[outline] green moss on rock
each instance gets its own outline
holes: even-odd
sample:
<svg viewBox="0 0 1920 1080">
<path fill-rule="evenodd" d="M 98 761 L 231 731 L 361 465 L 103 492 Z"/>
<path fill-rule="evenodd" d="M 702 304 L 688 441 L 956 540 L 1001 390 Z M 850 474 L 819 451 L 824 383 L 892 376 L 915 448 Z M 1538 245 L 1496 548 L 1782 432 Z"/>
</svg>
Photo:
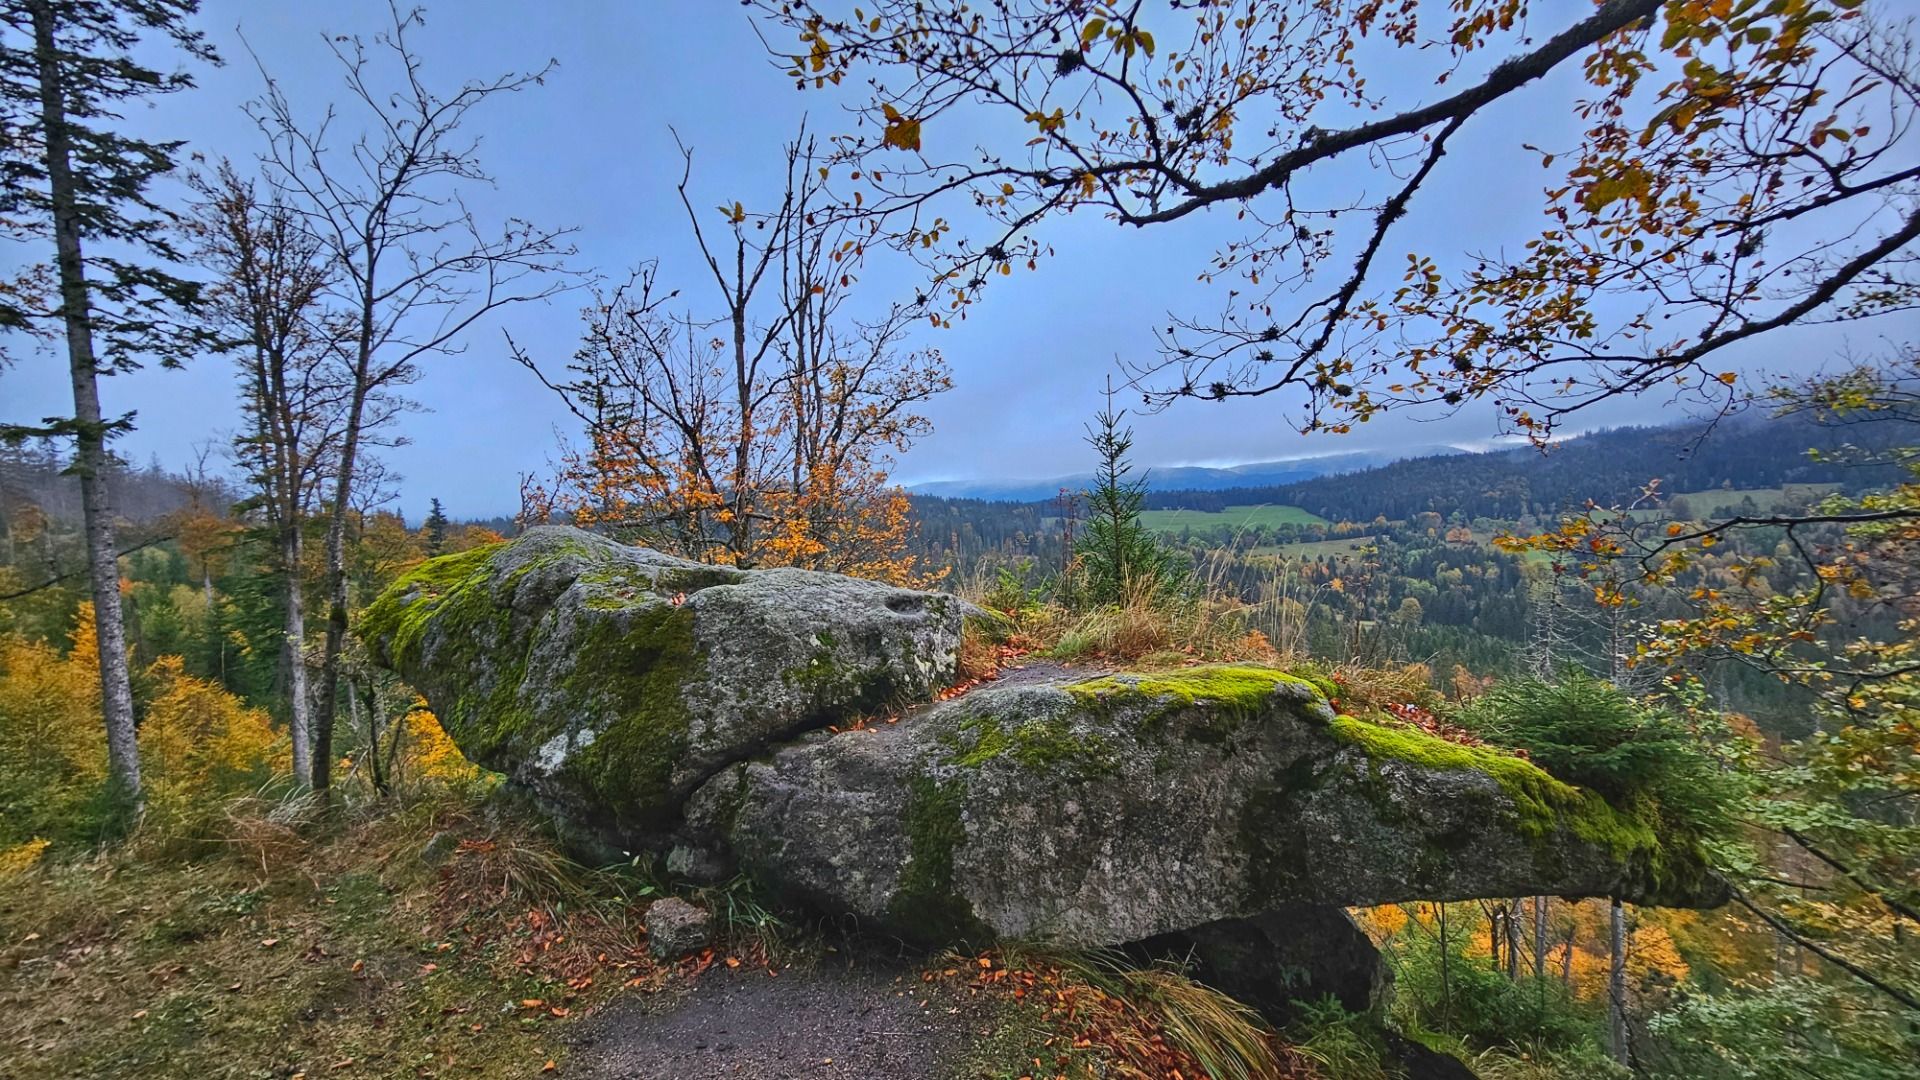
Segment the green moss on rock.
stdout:
<svg viewBox="0 0 1920 1080">
<path fill-rule="evenodd" d="M 1668 862 L 1659 838 L 1646 816 L 1610 806 L 1598 793 L 1565 783 L 1524 759 L 1491 748 L 1460 745 L 1418 730 L 1375 723 L 1350 716 L 1340 716 L 1329 727 L 1334 737 L 1363 751 L 1373 762 L 1398 761 L 1429 769 L 1478 771 L 1494 780 L 1513 805 L 1518 830 L 1538 842 L 1546 842 L 1562 828 L 1582 840 L 1605 849 L 1617 860 L 1648 858 L 1656 869 Z"/>
<path fill-rule="evenodd" d="M 567 757 L 564 767 L 602 806 L 617 807 L 632 820 L 622 823 L 645 828 L 671 818 L 676 808 L 670 783 L 676 763 L 686 754 L 692 722 L 681 692 L 700 662 L 690 610 L 659 602 L 590 626 L 587 640 L 581 642 L 570 674 L 559 689 L 558 699 L 584 712 L 584 703 L 597 701 L 622 707 L 612 722 L 596 733 L 591 743 Z"/>
<path fill-rule="evenodd" d="M 1271 668 L 1235 665 L 1212 665 L 1151 674 L 1125 674 L 1101 677 L 1070 685 L 1066 689 L 1077 698 L 1096 700 L 1116 694 L 1135 694 L 1148 697 L 1170 699 L 1182 706 L 1192 706 L 1204 703 L 1224 705 L 1231 709 L 1249 710 L 1266 706 L 1277 687 L 1298 686 L 1318 694 L 1317 689 L 1307 680 Z"/>
<path fill-rule="evenodd" d="M 1120 764 L 1108 740 L 1097 732 L 1077 732 L 1066 718 L 1034 717 L 1005 724 L 995 714 L 967 718 L 946 741 L 951 753 L 948 763 L 964 768 L 978 768 L 996 760 L 1008 759 L 1030 770 L 1067 780 L 1087 780 L 1114 775 Z"/>
<path fill-rule="evenodd" d="M 401 577 L 368 607 L 362 616 L 358 633 L 382 651 L 398 669 L 408 670 L 419 662 L 427 628 L 444 609 L 451 616 L 475 613 L 471 609 L 493 607 L 487 591 L 491 581 L 493 556 L 504 544 L 491 544 L 425 561 Z"/>
<path fill-rule="evenodd" d="M 1273 707 L 1276 694 L 1289 687 L 1295 700 L 1312 701 L 1322 697 L 1309 681 L 1276 669 L 1245 665 L 1210 665 L 1157 673 L 1123 673 L 1091 679 L 1065 687 L 1082 704 L 1101 711 L 1133 701 L 1150 703 L 1145 719 L 1152 724 L 1184 713 L 1192 719 L 1182 730 L 1188 738 L 1215 742 L 1230 737 L 1246 721 Z"/>
<path fill-rule="evenodd" d="M 908 860 L 901 870 L 898 888 L 889 907 L 889 917 L 897 925 L 928 941 L 980 940 L 987 936 L 971 905 L 954 887 L 955 852 L 967 837 L 962 817 L 964 790 L 959 781 L 919 776 L 911 780 L 901 820 L 908 843 Z"/>
<path fill-rule="evenodd" d="M 680 693 L 698 661 L 691 611 L 662 600 L 648 575 L 605 566 L 607 553 L 569 540 L 507 569 L 497 561 L 504 545 L 491 545 L 426 561 L 395 582 L 363 615 L 359 632 L 405 676 L 418 682 L 442 713 L 440 718 L 470 758 L 498 768 L 530 759 L 549 740 L 565 732 L 573 717 L 599 712 L 592 703 L 619 704 L 617 717 L 566 757 L 562 768 L 605 806 L 620 807 L 640 824 L 654 824 L 672 808 L 667 781 L 688 743 L 690 720 Z M 576 580 L 589 589 L 583 606 L 595 615 L 578 623 L 582 639 L 572 644 L 574 655 L 558 685 L 526 688 L 527 649 L 535 636 L 515 624 L 510 598 L 497 595 L 530 574 L 565 560 L 585 566 Z M 430 665 L 424 654 L 430 643 L 435 652 Z"/>
</svg>

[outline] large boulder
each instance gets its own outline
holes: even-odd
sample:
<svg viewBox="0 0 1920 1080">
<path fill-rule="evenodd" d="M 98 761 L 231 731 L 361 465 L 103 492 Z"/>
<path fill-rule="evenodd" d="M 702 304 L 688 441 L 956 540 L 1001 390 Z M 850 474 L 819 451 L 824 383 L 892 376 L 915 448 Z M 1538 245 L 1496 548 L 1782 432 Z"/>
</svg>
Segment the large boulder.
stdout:
<svg viewBox="0 0 1920 1080">
<path fill-rule="evenodd" d="M 1008 939 L 1073 947 L 1118 945 L 1297 904 L 1337 906 L 1526 895 L 1615 896 L 1638 903 L 1704 907 L 1724 900 L 1695 848 L 1514 756 L 1336 715 L 1312 684 L 1268 668 L 1216 667 L 1156 675 L 1087 676 L 1064 671 L 989 685 L 879 729 L 803 738 L 763 759 L 736 764 L 703 785 L 688 808 L 683 865 L 736 866 L 795 902 L 850 918 L 861 926 L 923 941 Z"/>
<path fill-rule="evenodd" d="M 696 563 L 617 543 L 575 528 L 535 528 L 514 541 L 428 561 L 390 588 L 367 611 L 360 631 L 376 657 L 420 690 L 463 754 L 529 790 L 581 838 L 632 849 L 660 843 L 676 823 L 688 795 L 718 772 L 802 732 L 862 712 L 926 700 L 953 680 L 963 616 L 953 597 L 797 569 L 744 570 Z"/>
</svg>

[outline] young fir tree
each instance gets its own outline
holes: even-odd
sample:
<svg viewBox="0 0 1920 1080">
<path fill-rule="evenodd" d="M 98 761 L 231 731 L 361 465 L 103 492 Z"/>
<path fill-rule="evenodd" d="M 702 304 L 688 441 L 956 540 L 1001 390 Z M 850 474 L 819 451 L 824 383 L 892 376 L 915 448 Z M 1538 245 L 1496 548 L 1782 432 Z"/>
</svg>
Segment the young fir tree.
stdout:
<svg viewBox="0 0 1920 1080">
<path fill-rule="evenodd" d="M 1087 516 L 1084 530 L 1074 549 L 1079 563 L 1081 598 L 1091 604 L 1120 603 L 1139 590 L 1178 585 L 1182 576 L 1173 556 L 1141 521 L 1146 489 L 1146 477 L 1130 478 L 1132 467 L 1128 458 L 1134 437 L 1131 428 L 1122 426 L 1126 411 L 1114 408 L 1112 385 L 1108 383 L 1105 406 L 1088 427 L 1087 441 L 1099 457 L 1094 486 L 1084 494 Z"/>
<path fill-rule="evenodd" d="M 438 498 L 432 498 L 430 502 L 430 510 L 424 522 L 424 527 L 427 551 L 430 556 L 436 556 L 444 553 L 448 535 L 449 521 Z"/>
<path fill-rule="evenodd" d="M 136 369 L 143 358 L 175 366 L 196 343 L 170 316 L 196 301 L 197 288 L 165 268 L 178 257 L 169 242 L 173 217 L 148 194 L 152 180 L 172 170 L 179 143 L 136 139 L 114 130 L 123 112 L 151 96 L 190 88 L 192 77 L 146 66 L 143 44 L 164 39 L 194 59 L 215 63 L 216 56 L 187 20 L 198 8 L 197 0 L 0 0 L 0 123 L 0 227 L 20 242 L 49 241 L 55 287 L 44 305 L 32 291 L 0 290 L 0 326 L 65 340 L 74 396 L 74 414 L 30 426 L 0 425 L 0 439 L 50 436 L 74 440 L 73 472 L 79 477 L 99 658 L 111 780 L 127 806 L 139 806 L 140 778 L 112 511 L 106 487 L 109 439 L 131 427 L 131 415 L 107 419 L 101 407 L 98 377 Z"/>
</svg>

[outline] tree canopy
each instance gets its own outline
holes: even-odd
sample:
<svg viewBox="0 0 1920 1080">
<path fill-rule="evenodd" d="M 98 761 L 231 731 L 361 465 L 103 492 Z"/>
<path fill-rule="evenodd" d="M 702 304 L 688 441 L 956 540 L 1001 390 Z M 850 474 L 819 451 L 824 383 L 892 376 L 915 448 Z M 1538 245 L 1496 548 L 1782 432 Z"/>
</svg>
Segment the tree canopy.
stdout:
<svg viewBox="0 0 1920 1080">
<path fill-rule="evenodd" d="M 1303 428 L 1343 431 L 1387 408 L 1496 402 L 1508 427 L 1534 436 L 1610 397 L 1666 388 L 1719 408 L 1733 401 L 1732 353 L 1746 342 L 1795 323 L 1865 321 L 1914 306 L 1915 180 L 1903 138 L 1920 98 L 1908 25 L 1850 0 L 1614 0 L 1535 13 L 1517 0 L 1468 0 L 1433 11 L 1372 0 L 1142 4 L 888 0 L 867 4 L 758 0 L 758 9 L 797 38 L 788 74 L 805 89 L 862 77 L 871 91 L 837 162 L 855 184 L 855 215 L 927 261 L 952 313 L 973 304 L 990 281 L 1049 255 L 1043 220 L 1078 211 L 1149 229 L 1215 209 L 1245 224 L 1200 271 L 1226 292 L 1217 313 L 1174 316 L 1159 329 L 1158 355 L 1132 366 L 1149 401 L 1304 393 Z M 1407 250 L 1399 233 L 1437 171 L 1487 168 L 1487 162 L 1446 158 L 1457 135 L 1482 125 L 1544 169 L 1538 220 L 1515 236 L 1461 236 L 1459 251 Z M 1325 182 L 1364 169 L 1365 191 Z M 1578 134 L 1554 144 L 1569 119 Z"/>
</svg>

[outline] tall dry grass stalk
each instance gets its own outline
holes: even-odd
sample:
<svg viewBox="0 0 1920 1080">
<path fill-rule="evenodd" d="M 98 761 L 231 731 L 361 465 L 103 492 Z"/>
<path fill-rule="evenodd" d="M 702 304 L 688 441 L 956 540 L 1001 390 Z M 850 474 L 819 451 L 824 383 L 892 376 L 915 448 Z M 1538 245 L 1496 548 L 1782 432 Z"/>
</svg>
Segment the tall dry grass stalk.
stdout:
<svg viewBox="0 0 1920 1080">
<path fill-rule="evenodd" d="M 1213 1080 L 1276 1080 L 1298 1074 L 1297 1063 L 1270 1027 L 1254 1010 L 1223 993 L 1192 980 L 1183 972 L 1167 965 L 1135 967 L 1109 954 L 1058 957 L 1058 965 L 1134 1009 L 1148 1022 L 1138 1028 L 1118 1027 L 1111 1031 L 1120 1038 L 1164 1036 L 1168 1043 L 1193 1058 Z M 1152 1059 L 1152 1046 L 1131 1047 L 1137 1058 Z"/>
</svg>

